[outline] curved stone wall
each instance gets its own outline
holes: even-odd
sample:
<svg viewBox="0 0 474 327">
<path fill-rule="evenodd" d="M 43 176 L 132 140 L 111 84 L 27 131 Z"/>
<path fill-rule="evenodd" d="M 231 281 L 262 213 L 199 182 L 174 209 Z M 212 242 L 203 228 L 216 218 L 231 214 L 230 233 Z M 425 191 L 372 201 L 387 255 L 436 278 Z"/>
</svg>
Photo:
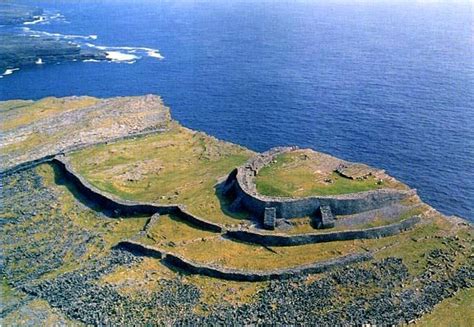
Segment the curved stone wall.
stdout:
<svg viewBox="0 0 474 327">
<path fill-rule="evenodd" d="M 253 158 L 230 175 L 226 182 L 225 188 L 228 194 L 232 194 L 245 209 L 261 217 L 264 215 L 265 208 L 274 207 L 278 218 L 294 218 L 314 215 L 321 205 L 329 205 L 334 215 L 348 215 L 370 210 L 377 209 L 392 203 L 399 201 L 416 194 L 416 190 L 407 190 L 383 189 L 356 193 L 333 196 L 315 196 L 299 198 L 271 197 L 262 195 L 257 192 L 255 184 L 255 178 L 259 170 L 269 163 L 278 155 L 289 152 L 294 151 L 297 147 L 287 147 L 283 148 L 275 148 L 261 154 Z M 232 188 L 232 192 L 228 189 Z"/>
<path fill-rule="evenodd" d="M 149 256 L 155 258 L 161 259 L 163 263 L 182 270 L 189 273 L 202 275 L 222 279 L 240 281 L 263 281 L 277 279 L 286 279 L 303 274 L 316 273 L 320 273 L 332 269 L 372 259 L 372 253 L 357 253 L 315 263 L 288 268 L 265 271 L 247 271 L 197 263 L 186 259 L 178 255 L 170 253 L 154 247 L 144 245 L 133 241 L 128 240 L 120 242 L 117 246 L 122 249 L 130 251 L 136 255 Z"/>
<path fill-rule="evenodd" d="M 186 212 L 184 208 L 180 205 L 161 205 L 122 200 L 99 190 L 93 186 L 81 176 L 75 172 L 66 159 L 58 156 L 51 160 L 51 163 L 60 169 L 61 173 L 66 177 L 68 182 L 72 183 L 81 193 L 85 197 L 102 207 L 114 213 L 118 216 L 127 217 L 142 215 L 152 215 L 156 213 L 163 214 L 173 214 L 203 229 L 215 232 L 222 232 L 222 227 L 218 224 L 210 222 Z"/>
<path fill-rule="evenodd" d="M 104 208 L 109 210 L 122 217 L 130 217 L 142 215 L 152 215 L 156 213 L 163 214 L 173 214 L 182 219 L 204 230 L 221 233 L 232 239 L 253 243 L 265 245 L 278 246 L 299 245 L 313 243 L 336 241 L 341 240 L 351 240 L 361 238 L 374 238 L 394 235 L 412 227 L 421 220 L 418 216 L 412 217 L 401 222 L 384 226 L 368 229 L 349 231 L 344 231 L 320 234 L 283 235 L 273 234 L 268 234 L 232 228 L 227 230 L 219 224 L 211 222 L 187 212 L 181 205 L 161 205 L 122 200 L 97 189 L 81 176 L 75 172 L 65 157 L 55 157 L 50 162 L 61 170 L 61 173 L 66 177 L 68 182 L 72 183 L 75 187 L 82 195 Z"/>
<path fill-rule="evenodd" d="M 5 176 L 9 175 L 28 169 L 38 166 L 38 165 L 52 161 L 56 156 L 57 155 L 49 155 L 51 156 L 46 156 L 38 159 L 25 162 L 22 163 L 10 168 L 4 170 L 0 172 L 0 176 Z"/>
<path fill-rule="evenodd" d="M 344 241 L 358 239 L 371 239 L 385 237 L 395 235 L 412 228 L 422 219 L 418 216 L 414 216 L 398 223 L 366 229 L 335 232 L 328 233 L 289 235 L 275 234 L 261 233 L 254 231 L 232 229 L 226 232 L 226 236 L 235 239 L 250 243 L 258 244 L 268 246 L 290 246 L 337 241 Z"/>
<path fill-rule="evenodd" d="M 394 235 L 411 228 L 420 221 L 420 217 L 416 216 L 397 223 L 379 227 L 360 230 L 334 232 L 330 233 L 292 235 L 270 234 L 261 233 L 254 231 L 237 229 L 233 228 L 227 230 L 219 224 L 211 222 L 187 212 L 182 205 L 163 205 L 122 200 L 99 190 L 93 186 L 73 169 L 64 156 L 57 156 L 52 158 L 48 157 L 38 161 L 37 164 L 48 162 L 58 168 L 61 174 L 66 178 L 67 182 L 72 184 L 85 198 L 120 217 L 130 217 L 143 215 L 166 214 L 172 214 L 202 229 L 223 234 L 231 239 L 264 245 L 275 246 L 286 246 L 343 240 L 351 240 L 361 238 L 374 238 Z"/>
</svg>

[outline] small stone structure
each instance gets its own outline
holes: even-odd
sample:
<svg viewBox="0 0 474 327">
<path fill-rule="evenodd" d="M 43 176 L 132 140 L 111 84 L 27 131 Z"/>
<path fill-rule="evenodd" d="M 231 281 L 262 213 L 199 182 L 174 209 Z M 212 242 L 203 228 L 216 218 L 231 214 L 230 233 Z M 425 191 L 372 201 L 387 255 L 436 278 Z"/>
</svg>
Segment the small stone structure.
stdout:
<svg viewBox="0 0 474 327">
<path fill-rule="evenodd" d="M 265 208 L 263 224 L 264 228 L 271 230 L 275 229 L 276 221 L 276 209 L 272 207 L 270 208 Z"/>
<path fill-rule="evenodd" d="M 336 168 L 336 172 L 342 176 L 349 179 L 356 180 L 362 180 L 368 178 L 369 176 L 373 176 L 384 172 L 384 170 L 376 170 L 364 164 L 356 163 L 358 164 L 353 164 L 349 166 L 345 164 L 341 164 Z"/>
<path fill-rule="evenodd" d="M 350 215 L 380 208 L 400 201 L 416 194 L 415 190 L 380 189 L 362 192 L 329 196 L 313 196 L 297 198 L 275 197 L 267 196 L 257 193 L 255 179 L 260 169 L 272 162 L 276 156 L 282 154 L 297 150 L 299 147 L 277 147 L 256 156 L 243 165 L 237 168 L 229 174 L 223 188 L 224 194 L 235 199 L 233 209 L 238 205 L 263 220 L 267 208 L 275 208 L 276 218 L 288 219 L 302 217 L 319 215 L 324 216 L 325 222 L 321 221 L 321 227 L 331 227 L 335 215 Z"/>
<path fill-rule="evenodd" d="M 316 217 L 317 222 L 316 223 L 316 227 L 322 229 L 329 228 L 333 228 L 335 224 L 335 217 L 331 210 L 331 207 L 328 205 L 320 205 L 319 209 L 319 213 Z"/>
</svg>

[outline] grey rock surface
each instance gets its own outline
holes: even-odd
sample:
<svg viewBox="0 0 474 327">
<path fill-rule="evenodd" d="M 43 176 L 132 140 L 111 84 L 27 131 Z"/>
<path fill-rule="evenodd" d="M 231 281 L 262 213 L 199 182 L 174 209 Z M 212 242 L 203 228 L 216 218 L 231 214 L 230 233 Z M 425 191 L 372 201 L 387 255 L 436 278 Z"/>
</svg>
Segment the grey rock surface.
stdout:
<svg viewBox="0 0 474 327">
<path fill-rule="evenodd" d="M 141 97 L 123 97 L 101 100 L 97 103 L 83 108 L 72 110 L 66 110 L 47 118 L 36 120 L 31 123 L 3 131 L 0 136 L 0 147 L 5 148 L 19 145 L 19 150 L 3 151 L 0 155 L 0 172 L 22 164 L 57 154 L 92 145 L 114 141 L 129 137 L 133 137 L 166 129 L 171 120 L 169 110 L 163 103 L 160 97 L 151 95 Z M 25 141 L 32 136 L 41 138 L 41 143 L 34 146 L 23 145 Z M 10 119 L 9 115 L 16 114 L 12 111 L 2 112 L 2 118 L 6 121 Z M 57 99 L 65 103 L 79 99 L 76 97 Z"/>
</svg>

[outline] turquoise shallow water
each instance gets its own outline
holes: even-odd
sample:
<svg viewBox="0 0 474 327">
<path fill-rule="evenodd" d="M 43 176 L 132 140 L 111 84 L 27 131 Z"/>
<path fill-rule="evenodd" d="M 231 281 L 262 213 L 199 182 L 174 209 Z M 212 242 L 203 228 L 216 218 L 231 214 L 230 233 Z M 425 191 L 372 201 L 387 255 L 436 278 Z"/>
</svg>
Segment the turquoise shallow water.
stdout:
<svg viewBox="0 0 474 327">
<path fill-rule="evenodd" d="M 153 1 L 85 1 L 76 2 L 22 1 L 42 6 L 50 12 L 64 14 L 65 20 L 27 26 L 33 30 L 70 35 L 97 35 L 97 39 L 80 40 L 102 46 L 144 47 L 158 49 L 165 59 L 150 57 L 143 51 L 136 53 L 141 58 L 134 63 L 72 63 L 25 68 L 0 80 L 0 100 L 88 94 L 101 97 L 153 93 L 162 95 L 177 120 L 187 126 L 260 151 L 273 146 L 292 144 L 308 147 L 350 160 L 363 162 L 386 169 L 389 173 L 417 189 L 423 199 L 444 213 L 458 215 L 474 220 L 474 104 L 473 85 L 474 80 L 472 7 L 470 3 L 398 3 L 298 2 L 293 4 L 278 2 L 182 2 L 160 3 Z"/>
</svg>

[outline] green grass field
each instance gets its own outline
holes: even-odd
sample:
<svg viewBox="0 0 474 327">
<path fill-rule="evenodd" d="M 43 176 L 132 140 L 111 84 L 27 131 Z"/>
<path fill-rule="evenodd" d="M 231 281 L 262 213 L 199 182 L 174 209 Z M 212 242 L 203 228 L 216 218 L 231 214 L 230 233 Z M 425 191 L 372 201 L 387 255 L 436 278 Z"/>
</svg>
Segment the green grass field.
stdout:
<svg viewBox="0 0 474 327">
<path fill-rule="evenodd" d="M 400 183 L 385 181 L 381 183 L 377 183 L 377 179 L 373 176 L 369 176 L 367 179 L 355 180 L 344 177 L 335 172 L 323 172 L 324 175 L 314 167 L 311 160 L 301 160 L 301 151 L 281 154 L 277 156 L 274 162 L 262 168 L 259 172 L 256 178 L 257 191 L 261 194 L 269 196 L 296 197 L 302 197 L 316 195 L 322 196 L 344 194 L 367 191 L 382 188 L 401 187 Z M 331 183 L 324 182 L 325 179 L 330 179 Z"/>
<path fill-rule="evenodd" d="M 212 221 L 231 225 L 241 223 L 243 218 L 248 216 L 244 213 L 229 213 L 226 209 L 229 203 L 220 195 L 217 185 L 219 181 L 225 179 L 232 169 L 244 163 L 253 153 L 241 147 L 215 139 L 204 134 L 193 132 L 176 124 L 169 131 L 132 140 L 121 141 L 113 144 L 96 146 L 76 152 L 71 155 L 71 161 L 76 170 L 85 177 L 95 186 L 102 190 L 126 199 L 159 203 L 164 204 L 184 204 L 191 213 Z"/>
</svg>

